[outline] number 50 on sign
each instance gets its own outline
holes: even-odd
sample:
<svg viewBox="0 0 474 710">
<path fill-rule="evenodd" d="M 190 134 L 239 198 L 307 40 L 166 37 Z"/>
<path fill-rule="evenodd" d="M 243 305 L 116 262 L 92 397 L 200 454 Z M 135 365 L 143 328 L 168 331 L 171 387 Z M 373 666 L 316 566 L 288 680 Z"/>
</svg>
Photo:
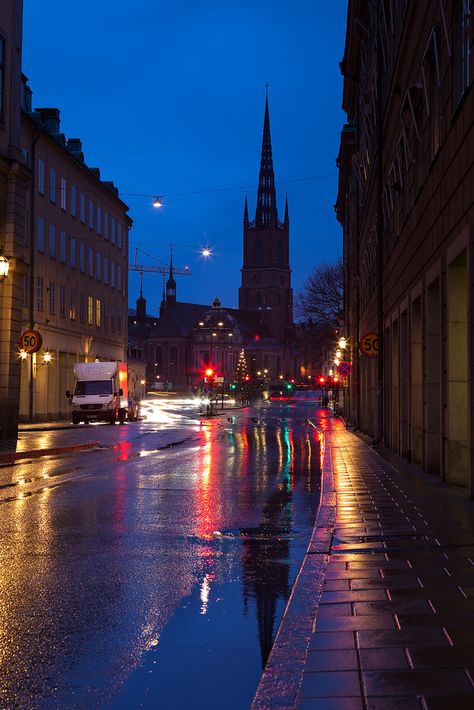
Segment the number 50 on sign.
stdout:
<svg viewBox="0 0 474 710">
<path fill-rule="evenodd" d="M 41 335 L 38 331 L 34 330 L 27 330 L 23 332 L 20 341 L 20 345 L 23 350 L 27 353 L 31 354 L 39 351 L 42 345 L 42 339 Z"/>
<path fill-rule="evenodd" d="M 378 353 L 378 334 L 372 332 L 366 334 L 362 336 L 359 343 L 359 347 L 362 354 L 369 358 L 373 358 L 377 357 Z"/>
</svg>

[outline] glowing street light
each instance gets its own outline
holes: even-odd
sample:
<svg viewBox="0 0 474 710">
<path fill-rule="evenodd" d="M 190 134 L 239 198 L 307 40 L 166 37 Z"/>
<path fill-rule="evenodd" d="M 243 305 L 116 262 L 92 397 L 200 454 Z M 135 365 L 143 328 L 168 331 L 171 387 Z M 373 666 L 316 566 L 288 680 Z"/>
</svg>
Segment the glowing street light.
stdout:
<svg viewBox="0 0 474 710">
<path fill-rule="evenodd" d="M 342 350 L 346 349 L 347 345 L 347 343 L 346 338 L 342 336 L 339 340 L 339 348 Z"/>
<path fill-rule="evenodd" d="M 2 281 L 6 278 L 7 278 L 9 270 L 9 262 L 8 258 L 4 255 L 3 251 L 3 247 L 0 247 L 0 281 Z"/>
<path fill-rule="evenodd" d="M 206 258 L 211 256 L 212 254 L 211 248 L 206 246 L 201 249 L 201 255 Z"/>
<path fill-rule="evenodd" d="M 159 196 L 155 196 L 153 200 L 152 205 L 155 208 L 159 208 L 163 207 L 163 202 L 161 197 Z"/>
<path fill-rule="evenodd" d="M 44 363 L 46 364 L 50 364 L 52 359 L 52 357 L 51 353 L 47 350 L 44 352 L 43 359 Z"/>
</svg>

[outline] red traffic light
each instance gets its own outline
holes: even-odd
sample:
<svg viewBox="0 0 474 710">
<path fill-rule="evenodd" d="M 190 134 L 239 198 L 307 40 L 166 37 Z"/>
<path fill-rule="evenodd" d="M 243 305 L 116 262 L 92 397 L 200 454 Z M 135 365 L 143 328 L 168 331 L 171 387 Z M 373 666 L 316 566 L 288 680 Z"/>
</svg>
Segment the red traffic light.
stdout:
<svg viewBox="0 0 474 710">
<path fill-rule="evenodd" d="M 337 375 L 336 374 L 333 378 L 333 381 L 336 385 L 339 381 L 339 376 Z"/>
<path fill-rule="evenodd" d="M 320 376 L 319 378 L 319 382 L 320 384 L 324 384 L 325 382 L 325 378 L 324 376 Z"/>
<path fill-rule="evenodd" d="M 250 377 L 248 374 L 244 376 L 244 380 L 247 382 L 250 381 Z"/>
<path fill-rule="evenodd" d="M 214 370 L 211 368 L 207 368 L 205 371 L 206 378 L 207 377 L 212 377 L 214 374 Z"/>
</svg>

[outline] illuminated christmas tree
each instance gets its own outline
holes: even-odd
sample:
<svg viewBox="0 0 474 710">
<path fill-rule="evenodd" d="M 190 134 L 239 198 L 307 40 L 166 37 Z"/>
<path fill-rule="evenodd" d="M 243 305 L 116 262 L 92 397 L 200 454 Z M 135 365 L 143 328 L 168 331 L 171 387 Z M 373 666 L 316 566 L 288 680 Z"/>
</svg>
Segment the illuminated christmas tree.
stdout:
<svg viewBox="0 0 474 710">
<path fill-rule="evenodd" d="M 235 376 L 235 381 L 240 384 L 244 383 L 248 377 L 248 370 L 244 350 L 242 347 L 236 367 Z"/>
</svg>

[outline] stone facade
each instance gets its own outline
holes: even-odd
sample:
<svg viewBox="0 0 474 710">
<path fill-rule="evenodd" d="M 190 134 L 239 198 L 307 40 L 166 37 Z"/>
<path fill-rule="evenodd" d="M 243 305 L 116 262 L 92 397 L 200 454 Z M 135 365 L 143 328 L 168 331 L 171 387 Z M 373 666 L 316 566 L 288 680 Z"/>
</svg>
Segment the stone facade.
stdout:
<svg viewBox="0 0 474 710">
<path fill-rule="evenodd" d="M 353 368 L 345 413 L 359 428 L 403 456 L 453 484 L 463 486 L 472 494 L 474 479 L 474 361 L 473 357 L 474 257 L 473 231 L 474 177 L 474 110 L 471 0 L 444 2 L 393 0 L 389 2 L 349 0 L 345 53 L 341 66 L 344 77 L 343 107 L 349 119 L 342 132 L 338 162 L 340 171 L 337 216 L 343 227 L 345 282 L 345 333 Z M 379 357 L 369 358 L 360 353 L 360 338 L 372 331 L 378 335 Z"/>
</svg>

